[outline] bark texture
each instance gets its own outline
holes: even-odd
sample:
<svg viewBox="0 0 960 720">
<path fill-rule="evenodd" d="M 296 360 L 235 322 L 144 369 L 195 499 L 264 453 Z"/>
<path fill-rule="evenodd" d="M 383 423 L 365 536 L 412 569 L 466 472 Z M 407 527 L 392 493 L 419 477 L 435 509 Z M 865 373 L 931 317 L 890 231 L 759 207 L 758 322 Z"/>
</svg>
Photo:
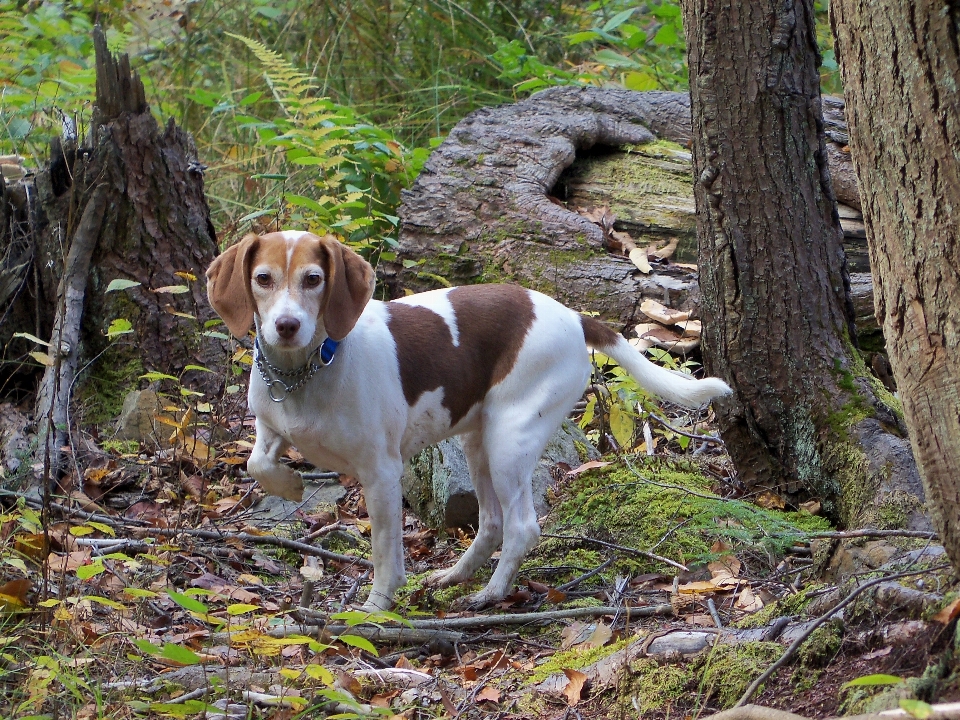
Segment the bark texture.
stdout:
<svg viewBox="0 0 960 720">
<path fill-rule="evenodd" d="M 651 275 L 641 275 L 627 258 L 609 254 L 601 228 L 575 211 L 608 204 L 618 217 L 616 229 L 631 233 L 641 246 L 679 237 L 678 259 L 696 262 L 695 217 L 689 154 L 685 149 L 691 138 L 688 94 L 573 87 L 548 89 L 518 103 L 479 110 L 461 121 L 431 157 L 413 187 L 404 193 L 398 262 L 380 265 L 391 295 L 439 286 L 438 276 L 457 284 L 511 280 L 548 293 L 571 306 L 598 312 L 624 329 L 647 319 L 637 310 L 642 297 L 650 297 L 676 308 L 695 310 L 699 300 L 695 272 L 659 264 Z M 832 162 L 836 165 L 837 192 L 851 208 L 849 240 L 854 244 L 864 243 L 856 183 L 848 155 L 842 151 L 847 139 L 842 100 L 834 98 L 826 104 Z M 658 148 L 660 139 L 680 144 L 672 149 Z M 620 146 L 648 144 L 631 153 Z M 860 252 L 866 269 L 866 244 Z M 868 279 L 860 285 L 869 292 Z"/>
<path fill-rule="evenodd" d="M 888 0 L 869 4 L 853 0 L 837 0 L 831 4 L 831 16 L 847 99 L 847 113 L 851 126 L 851 145 L 856 171 L 863 184 L 862 203 L 876 288 L 876 312 L 886 335 L 893 374 L 898 383 L 913 449 L 922 473 L 938 531 L 954 567 L 960 567 L 960 311 L 960 154 L 960 46 L 960 7 L 954 2 L 901 3 Z"/>
<path fill-rule="evenodd" d="M 0 345 L 9 361 L 39 348 L 21 339 L 12 339 L 13 332 L 28 332 L 46 340 L 51 337 L 64 262 L 85 211 L 98 186 L 106 196 L 86 288 L 78 352 L 82 364 L 106 351 L 92 367 L 93 375 L 104 370 L 110 379 L 93 394 L 115 393 L 119 404 L 122 383 L 133 381 L 148 369 L 175 375 L 188 364 L 206 365 L 221 354 L 220 348 L 202 338 L 198 324 L 173 313 L 189 314 L 201 321 L 213 316 L 198 278 L 216 254 L 216 240 L 203 190 L 203 177 L 192 139 L 172 122 L 161 128 L 148 109 L 140 79 L 131 71 L 126 57 L 112 58 L 100 33 L 96 33 L 97 69 L 97 98 L 91 130 L 81 143 L 69 136 L 52 145 L 50 164 L 36 175 L 4 189 L 0 211 L 0 258 L 13 258 L 4 263 L 0 299 Z M 135 332 L 124 336 L 109 349 L 104 332 L 116 317 L 130 320 Z M 19 365 L 13 377 L 0 378 L 0 392 L 33 384 L 30 371 Z M 139 281 L 142 285 L 122 292 L 104 293 L 109 283 L 117 278 Z M 212 381 L 208 373 L 184 377 L 186 385 Z M 174 286 L 189 286 L 186 293 L 156 292 Z"/>
<path fill-rule="evenodd" d="M 694 191 L 697 207 L 706 370 L 728 380 L 735 389 L 733 398 L 715 404 L 723 437 L 745 484 L 793 496 L 814 495 L 823 499 L 825 509 L 844 524 L 883 524 L 893 520 L 877 510 L 885 501 L 875 499 L 878 491 L 896 504 L 901 499 L 904 518 L 923 523 L 918 501 L 911 507 L 907 495 L 922 495 L 913 461 L 902 453 L 904 440 L 884 431 L 894 415 L 878 399 L 879 386 L 873 382 L 853 344 L 853 314 L 841 232 L 829 170 L 818 71 L 819 62 L 812 0 L 720 3 L 713 0 L 686 0 L 683 4 L 690 72 L 693 124 Z"/>
</svg>

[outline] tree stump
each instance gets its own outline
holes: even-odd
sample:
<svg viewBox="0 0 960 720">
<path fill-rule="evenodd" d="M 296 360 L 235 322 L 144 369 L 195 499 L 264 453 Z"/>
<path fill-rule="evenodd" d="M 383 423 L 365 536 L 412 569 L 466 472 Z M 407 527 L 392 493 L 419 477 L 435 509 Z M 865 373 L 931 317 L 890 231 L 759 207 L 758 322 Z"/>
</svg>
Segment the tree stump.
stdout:
<svg viewBox="0 0 960 720">
<path fill-rule="evenodd" d="M 691 136 L 689 96 L 685 93 L 633 91 L 576 87 L 549 88 L 516 104 L 478 110 L 460 122 L 432 155 L 412 188 L 403 193 L 398 261 L 380 266 L 391 295 L 400 296 L 406 288 L 419 291 L 439 286 L 441 278 L 455 284 L 512 280 L 551 295 L 574 308 L 596 312 L 625 329 L 646 320 L 638 307 L 645 296 L 677 309 L 697 311 L 699 299 L 696 270 L 675 263 L 654 265 L 654 273 L 643 274 L 624 256 L 611 253 L 604 229 L 581 214 L 591 208 L 608 206 L 616 218 L 615 229 L 629 233 L 640 247 L 677 240 L 674 260 L 696 263 L 696 240 L 691 157 L 688 148 Z M 830 165 L 845 232 L 845 244 L 851 264 L 860 333 L 879 349 L 883 346 L 872 311 L 872 290 L 857 187 L 848 151 L 842 98 L 824 99 Z"/>
<path fill-rule="evenodd" d="M 192 139 L 171 121 L 162 128 L 150 112 L 139 77 L 131 71 L 127 56 L 111 57 L 102 33 L 96 29 L 97 99 L 89 132 L 79 142 L 74 131 L 51 144 L 50 164 L 35 175 L 0 188 L 0 341 L 4 362 L 0 369 L 0 395 L 21 399 L 32 390 L 43 367 L 28 360 L 29 351 L 46 350 L 13 333 L 26 332 L 46 341 L 52 337 L 56 315 L 64 297 L 61 285 L 69 252 L 80 231 L 92 235 L 92 261 L 78 285 L 82 312 L 77 347 L 60 347 L 57 351 L 84 369 L 77 385 L 97 411 L 107 415 L 119 412 L 124 386 L 148 370 L 177 376 L 188 364 L 207 365 L 223 354 L 219 347 L 201 337 L 201 322 L 213 316 L 200 279 L 218 249 L 203 190 L 203 173 Z M 104 333 L 116 318 L 130 321 L 132 332 L 111 343 Z M 200 387 L 216 381 L 212 375 L 196 371 L 183 374 L 184 385 Z M 117 278 L 141 283 L 125 291 L 105 293 L 109 283 Z M 100 207 L 88 209 L 95 198 Z"/>
</svg>

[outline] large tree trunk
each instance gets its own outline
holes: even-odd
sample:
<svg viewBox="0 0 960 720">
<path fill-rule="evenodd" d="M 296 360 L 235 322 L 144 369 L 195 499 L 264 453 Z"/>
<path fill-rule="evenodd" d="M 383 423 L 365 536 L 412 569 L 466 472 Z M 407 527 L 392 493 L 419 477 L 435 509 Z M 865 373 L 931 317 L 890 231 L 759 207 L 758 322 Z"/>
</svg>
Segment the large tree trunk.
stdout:
<svg viewBox="0 0 960 720">
<path fill-rule="evenodd" d="M 844 524 L 903 522 L 910 514 L 915 524 L 923 523 L 916 470 L 903 439 L 885 432 L 894 415 L 884 404 L 878 382 L 872 381 L 854 344 L 851 303 L 835 197 L 830 182 L 818 74 L 819 65 L 812 0 L 799 0 L 725 3 L 712 0 L 684 0 L 683 7 L 687 38 L 693 118 L 693 146 L 706 369 L 729 381 L 736 391 L 732 398 L 716 403 L 721 432 L 741 477 L 750 489 L 768 488 L 784 495 L 820 497 L 829 513 Z M 879 489 L 890 503 L 874 504 Z"/>
<path fill-rule="evenodd" d="M 905 3 L 886 0 L 869 4 L 856 0 L 833 0 L 831 16 L 846 96 L 854 163 L 863 188 L 863 208 L 876 287 L 876 312 L 886 335 L 893 373 L 898 383 L 913 449 L 921 470 L 937 529 L 955 569 L 960 566 L 960 305 L 960 124 L 960 47 L 960 11 L 956 3 L 938 2 Z"/>
<path fill-rule="evenodd" d="M 162 129 L 149 110 L 139 78 L 131 71 L 126 56 L 113 59 L 100 32 L 96 32 L 97 97 L 91 129 L 80 144 L 71 135 L 52 145 L 50 165 L 37 174 L 3 190 L 0 203 L 0 341 L 6 360 L 22 360 L 30 350 L 42 350 L 26 340 L 12 337 L 15 332 L 27 332 L 45 340 L 61 333 L 54 329 L 55 316 L 64 305 L 61 278 L 70 271 L 68 253 L 79 234 L 93 233 L 92 263 L 79 280 L 72 279 L 74 306 L 79 298 L 81 323 L 77 340 L 57 350 L 78 368 L 89 367 L 76 387 L 88 385 L 86 405 L 102 414 L 118 411 L 124 393 L 146 370 L 178 375 L 187 364 L 205 365 L 222 356 L 222 349 L 202 336 L 202 321 L 212 317 L 201 280 L 204 270 L 216 253 L 216 240 L 203 190 L 203 177 L 192 139 L 172 122 Z M 0 396 L 8 396 L 14 388 L 27 389 L 37 377 L 25 366 L 8 363 L 0 377 Z M 112 344 L 104 334 L 113 319 L 130 320 L 133 331 Z M 184 385 L 202 388 L 218 381 L 213 375 L 196 371 L 183 375 Z M 120 292 L 105 293 L 110 282 L 117 278 L 138 282 L 142 285 Z M 97 212 L 86 210 L 95 197 L 103 206 Z M 88 229 L 79 233 L 85 216 Z"/>
</svg>

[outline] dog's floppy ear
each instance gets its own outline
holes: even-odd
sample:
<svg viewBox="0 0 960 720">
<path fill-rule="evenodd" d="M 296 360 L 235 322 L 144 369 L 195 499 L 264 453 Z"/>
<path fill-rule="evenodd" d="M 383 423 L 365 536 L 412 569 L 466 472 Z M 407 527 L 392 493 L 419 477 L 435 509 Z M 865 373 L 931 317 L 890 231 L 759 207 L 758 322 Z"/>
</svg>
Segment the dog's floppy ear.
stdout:
<svg viewBox="0 0 960 720">
<path fill-rule="evenodd" d="M 251 233 L 246 236 L 238 243 L 230 247 L 215 259 L 206 273 L 208 297 L 212 306 L 235 336 L 241 339 L 247 334 L 253 324 L 255 306 L 250 285 L 251 259 L 259 244 L 260 237 Z"/>
<path fill-rule="evenodd" d="M 332 236 L 328 235 L 320 239 L 320 251 L 326 273 L 327 288 L 322 314 L 324 326 L 328 335 L 335 341 L 342 340 L 355 326 L 364 308 L 371 298 L 374 290 L 375 276 L 372 266 L 350 248 L 344 245 Z"/>
</svg>

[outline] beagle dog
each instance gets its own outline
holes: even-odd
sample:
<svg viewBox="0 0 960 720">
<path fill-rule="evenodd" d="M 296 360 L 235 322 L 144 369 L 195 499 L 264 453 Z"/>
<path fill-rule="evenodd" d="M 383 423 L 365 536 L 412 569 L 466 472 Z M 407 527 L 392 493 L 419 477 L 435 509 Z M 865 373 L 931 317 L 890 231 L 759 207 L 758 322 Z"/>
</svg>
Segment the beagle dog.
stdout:
<svg viewBox="0 0 960 720">
<path fill-rule="evenodd" d="M 243 339 L 254 325 L 257 333 L 248 405 L 256 417 L 256 441 L 246 468 L 268 493 L 299 501 L 303 487 L 300 476 L 279 461 L 291 444 L 315 466 L 356 476 L 362 485 L 371 522 L 374 583 L 364 609 L 388 609 L 404 579 L 401 480 L 404 462 L 426 447 L 448 437 L 460 434 L 479 503 L 479 527 L 475 540 L 452 568 L 433 574 L 428 583 L 443 587 L 469 580 L 502 543 L 500 559 L 487 586 L 459 605 L 480 608 L 505 597 L 524 557 L 537 543 L 540 531 L 532 497 L 531 477 L 543 450 L 587 385 L 592 371 L 589 347 L 612 357 L 651 393 L 684 406 L 698 407 L 731 390 L 719 378 L 696 380 L 654 365 L 614 330 L 537 292 L 511 285 L 476 285 L 430 291 L 388 302 L 372 301 L 375 273 L 365 260 L 331 236 L 288 231 L 247 236 L 216 258 L 207 273 L 209 300 L 234 335 Z"/>
</svg>

